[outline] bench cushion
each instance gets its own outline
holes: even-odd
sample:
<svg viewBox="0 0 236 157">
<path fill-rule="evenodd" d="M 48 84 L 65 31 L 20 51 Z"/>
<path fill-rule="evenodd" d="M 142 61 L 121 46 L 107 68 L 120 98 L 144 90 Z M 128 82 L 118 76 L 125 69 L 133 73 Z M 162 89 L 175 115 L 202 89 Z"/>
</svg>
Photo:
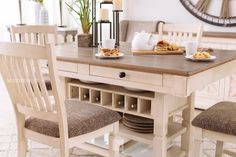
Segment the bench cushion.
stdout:
<svg viewBox="0 0 236 157">
<path fill-rule="evenodd" d="M 232 102 L 221 102 L 219 103 L 218 103 L 212 107 L 205 111 L 204 111 L 200 114 L 193 120 L 192 124 L 197 127 L 208 130 L 218 132 L 232 135 L 236 135 L 236 103 Z"/>
<path fill-rule="evenodd" d="M 66 100 L 65 102 L 67 115 L 68 123 L 68 130 L 69 138 L 74 137 L 88 133 L 99 129 L 109 125 L 120 120 L 121 118 L 122 117 L 118 113 L 111 110 L 100 107 L 86 103 L 84 103 L 74 100 Z M 25 127 L 26 128 L 35 132 L 36 132 L 49 136 L 55 137 L 59 138 L 59 128 L 58 123 L 53 122 L 30 117 L 30 118 L 26 120 Z"/>
</svg>

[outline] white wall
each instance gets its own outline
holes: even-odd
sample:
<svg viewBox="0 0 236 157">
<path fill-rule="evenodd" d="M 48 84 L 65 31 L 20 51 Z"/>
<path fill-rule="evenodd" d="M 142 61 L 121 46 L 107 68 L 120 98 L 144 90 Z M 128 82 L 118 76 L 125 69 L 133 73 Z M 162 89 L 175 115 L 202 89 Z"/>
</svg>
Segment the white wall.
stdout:
<svg viewBox="0 0 236 157">
<path fill-rule="evenodd" d="M 190 14 L 182 5 L 179 0 L 126 0 L 128 10 L 127 11 L 126 19 L 135 20 L 142 20 L 146 21 L 159 20 L 163 20 L 167 22 L 178 23 L 203 23 L 204 25 L 204 30 L 207 31 L 219 31 L 232 32 L 236 32 L 236 27 L 226 28 L 209 25 L 199 20 Z M 236 4 L 235 1 L 231 4 L 233 9 L 230 11 L 233 12 L 235 11 Z M 212 4 L 215 5 L 213 9 L 217 8 L 218 7 L 222 7 L 218 4 Z M 211 11 L 215 12 L 215 9 Z"/>
</svg>

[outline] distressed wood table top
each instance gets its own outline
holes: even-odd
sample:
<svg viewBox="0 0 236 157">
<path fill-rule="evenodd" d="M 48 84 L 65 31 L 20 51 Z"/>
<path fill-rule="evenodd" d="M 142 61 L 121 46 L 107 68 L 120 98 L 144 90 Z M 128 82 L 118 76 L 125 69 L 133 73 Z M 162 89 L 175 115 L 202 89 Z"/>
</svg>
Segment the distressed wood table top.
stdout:
<svg viewBox="0 0 236 157">
<path fill-rule="evenodd" d="M 129 44 L 123 43 L 120 49 L 126 55 L 122 58 L 118 59 L 100 59 L 95 57 L 95 53 L 97 53 L 97 48 L 78 48 L 74 42 L 69 44 L 59 45 L 55 47 L 55 51 L 58 60 L 76 63 L 81 63 L 101 66 L 118 68 L 137 71 L 150 72 L 148 73 L 169 74 L 183 76 L 191 76 L 196 74 L 218 66 L 236 59 L 236 51 L 217 50 L 213 53 L 217 58 L 214 62 L 193 62 L 185 59 L 184 55 L 146 55 L 136 56 L 132 54 Z"/>
</svg>

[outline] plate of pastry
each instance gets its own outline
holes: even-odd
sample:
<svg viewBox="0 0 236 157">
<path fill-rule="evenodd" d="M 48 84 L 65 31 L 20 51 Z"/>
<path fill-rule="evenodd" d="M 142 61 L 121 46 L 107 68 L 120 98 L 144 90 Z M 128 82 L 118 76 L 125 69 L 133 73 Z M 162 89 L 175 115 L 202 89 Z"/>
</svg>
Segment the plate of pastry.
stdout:
<svg viewBox="0 0 236 157">
<path fill-rule="evenodd" d="M 113 49 L 101 48 L 100 52 L 96 53 L 95 55 L 96 57 L 106 59 L 106 58 L 110 59 L 114 59 L 123 57 L 124 55 L 125 54 L 121 53 L 119 49 L 115 48 Z"/>
<path fill-rule="evenodd" d="M 208 52 L 204 51 L 200 52 L 197 52 L 192 55 L 188 55 L 184 57 L 186 58 L 193 61 L 214 61 L 216 58 L 217 57 L 212 55 Z"/>
</svg>

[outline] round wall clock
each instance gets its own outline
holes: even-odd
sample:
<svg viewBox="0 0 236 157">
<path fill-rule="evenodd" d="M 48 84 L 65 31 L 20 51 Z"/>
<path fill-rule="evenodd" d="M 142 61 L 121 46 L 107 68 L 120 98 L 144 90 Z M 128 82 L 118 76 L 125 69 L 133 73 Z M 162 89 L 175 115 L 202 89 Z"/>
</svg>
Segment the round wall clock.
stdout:
<svg viewBox="0 0 236 157">
<path fill-rule="evenodd" d="M 180 0 L 180 1 L 185 8 L 193 15 L 199 19 L 203 21 L 213 25 L 220 26 L 229 27 L 236 26 L 236 15 L 231 15 L 230 9 L 230 1 L 232 0 L 219 0 L 221 4 L 222 5 L 217 8 L 214 8 L 220 11 L 216 14 L 214 12 L 214 14 L 209 12 L 209 8 L 214 0 L 196 0 L 198 1 L 194 3 L 193 0 Z"/>
</svg>

